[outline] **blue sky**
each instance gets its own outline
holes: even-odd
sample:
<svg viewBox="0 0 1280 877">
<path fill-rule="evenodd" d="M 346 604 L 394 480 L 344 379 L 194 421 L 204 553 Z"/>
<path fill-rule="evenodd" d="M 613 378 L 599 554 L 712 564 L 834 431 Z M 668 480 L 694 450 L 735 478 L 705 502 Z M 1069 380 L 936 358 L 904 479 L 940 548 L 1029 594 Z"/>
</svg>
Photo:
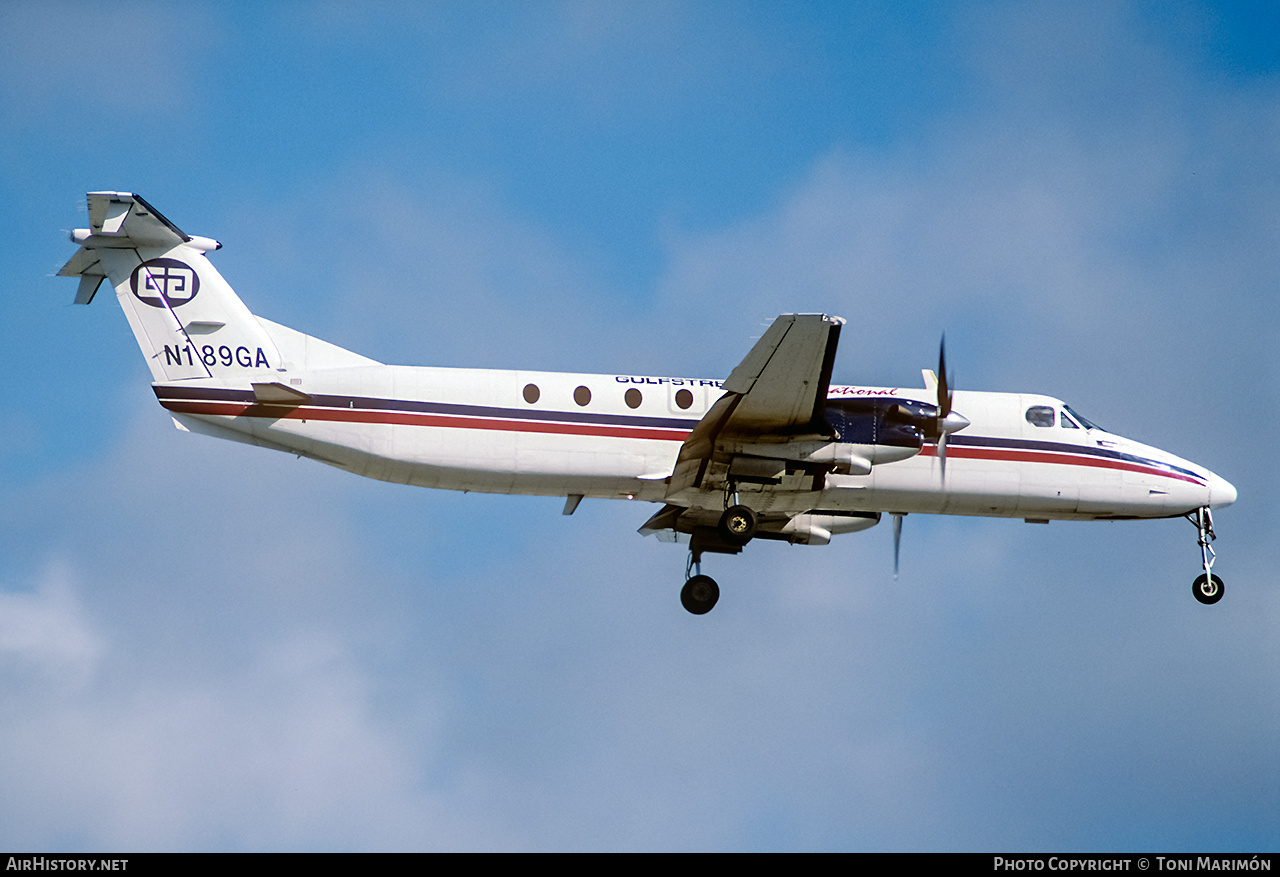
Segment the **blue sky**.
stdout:
<svg viewBox="0 0 1280 877">
<path fill-rule="evenodd" d="M 9 402 L 0 429 L 0 846 L 36 850 L 560 849 L 727 850 L 1274 850 L 1280 842 L 1280 639 L 1275 464 L 1280 203 L 1280 22 L 1269 4 L 1113 3 L 927 4 L 9 4 L 0 9 L 0 165 L 14 221 L 1 244 L 0 341 Z M 651 507 L 588 501 L 569 519 L 556 499 L 452 495 L 364 481 L 307 461 L 176 432 L 149 393 L 145 366 L 113 301 L 73 307 L 74 283 L 51 276 L 73 251 L 64 230 L 86 224 L 85 191 L 135 190 L 186 231 L 223 241 L 214 262 L 256 313 L 388 362 L 724 377 L 777 313 L 826 311 L 848 318 L 834 377 L 840 382 L 915 386 L 944 329 L 960 387 L 1055 394 L 1107 428 L 1200 462 L 1237 484 L 1241 500 L 1218 515 L 1223 603 L 1203 608 L 1188 593 L 1200 558 L 1185 521 L 1028 525 L 1017 521 L 908 517 L 901 579 L 894 581 L 887 525 L 816 549 L 767 544 L 711 563 L 724 597 L 705 619 L 679 609 L 684 551 L 634 534 Z"/>
</svg>

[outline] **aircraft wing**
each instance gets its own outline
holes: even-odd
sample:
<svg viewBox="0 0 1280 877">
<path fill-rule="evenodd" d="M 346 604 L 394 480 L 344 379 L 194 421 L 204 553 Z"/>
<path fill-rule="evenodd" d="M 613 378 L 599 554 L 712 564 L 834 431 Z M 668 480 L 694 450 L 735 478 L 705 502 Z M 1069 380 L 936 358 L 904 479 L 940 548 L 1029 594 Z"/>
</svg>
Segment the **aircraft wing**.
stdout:
<svg viewBox="0 0 1280 877">
<path fill-rule="evenodd" d="M 790 432 L 810 430 L 814 424 L 823 424 L 822 417 L 842 320 L 822 315 L 785 315 L 778 317 L 722 386 L 725 391 L 740 398 L 726 426 L 739 430 L 761 430 Z"/>
<path fill-rule="evenodd" d="M 694 428 L 681 447 L 666 496 L 669 503 L 684 505 L 682 494 L 690 490 L 715 490 L 722 484 L 735 462 L 757 478 L 774 464 L 767 461 L 788 459 L 787 444 L 800 441 L 829 440 L 831 432 L 823 416 L 842 320 L 819 314 L 779 316 L 723 384 L 724 394 Z M 725 475 L 716 474 L 714 465 L 720 463 Z"/>
</svg>

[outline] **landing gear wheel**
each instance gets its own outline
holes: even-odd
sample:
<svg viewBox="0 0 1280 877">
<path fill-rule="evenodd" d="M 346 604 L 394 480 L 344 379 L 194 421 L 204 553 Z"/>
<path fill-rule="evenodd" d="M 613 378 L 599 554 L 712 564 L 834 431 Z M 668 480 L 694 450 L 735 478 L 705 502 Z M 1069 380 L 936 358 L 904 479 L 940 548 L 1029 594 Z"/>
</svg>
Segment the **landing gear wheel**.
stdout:
<svg viewBox="0 0 1280 877">
<path fill-rule="evenodd" d="M 718 528 L 723 538 L 732 545 L 745 546 L 753 537 L 756 529 L 757 517 L 751 509 L 743 505 L 734 505 L 727 509 L 720 518 Z"/>
<path fill-rule="evenodd" d="M 696 575 L 688 579 L 681 592 L 681 603 L 687 611 L 696 615 L 706 614 L 714 607 L 719 597 L 719 589 L 717 584 L 711 577 L 704 575 Z"/>
<path fill-rule="evenodd" d="M 1196 599 L 1203 604 L 1210 605 L 1217 602 L 1222 598 L 1224 591 L 1223 581 L 1216 575 L 1201 574 L 1193 583 L 1193 593 Z"/>
</svg>

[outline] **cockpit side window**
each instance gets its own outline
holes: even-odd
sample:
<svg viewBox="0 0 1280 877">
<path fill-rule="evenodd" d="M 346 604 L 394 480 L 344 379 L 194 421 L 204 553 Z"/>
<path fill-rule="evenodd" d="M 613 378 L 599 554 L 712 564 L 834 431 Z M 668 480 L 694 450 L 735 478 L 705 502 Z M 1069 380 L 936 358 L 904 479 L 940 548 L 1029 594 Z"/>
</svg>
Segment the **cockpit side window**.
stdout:
<svg viewBox="0 0 1280 877">
<path fill-rule="evenodd" d="M 1064 405 L 1064 409 L 1075 421 L 1086 429 L 1095 430 L 1100 430 L 1105 432 L 1101 427 L 1085 418 L 1069 406 Z M 1064 420 L 1067 418 L 1064 413 Z"/>
<path fill-rule="evenodd" d="M 1059 413 L 1059 420 L 1060 424 L 1063 428 L 1076 429 L 1081 428 L 1064 412 Z"/>
<path fill-rule="evenodd" d="M 1033 425 L 1039 427 L 1050 427 L 1054 426 L 1055 418 L 1055 412 L 1052 407 L 1044 406 L 1032 406 L 1026 410 L 1026 420 Z"/>
</svg>

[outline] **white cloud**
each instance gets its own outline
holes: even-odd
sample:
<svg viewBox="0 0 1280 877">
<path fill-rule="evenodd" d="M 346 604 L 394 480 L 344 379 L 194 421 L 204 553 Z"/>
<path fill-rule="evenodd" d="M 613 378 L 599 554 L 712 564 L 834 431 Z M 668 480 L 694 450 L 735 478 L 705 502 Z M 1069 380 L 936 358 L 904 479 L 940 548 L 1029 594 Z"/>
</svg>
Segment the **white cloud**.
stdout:
<svg viewBox="0 0 1280 877">
<path fill-rule="evenodd" d="M 0 662 L 36 671 L 41 685 L 77 688 L 91 677 L 106 646 L 106 640 L 94 626 L 77 596 L 71 571 L 62 563 L 52 563 L 40 576 L 32 592 L 0 591 Z"/>
</svg>

